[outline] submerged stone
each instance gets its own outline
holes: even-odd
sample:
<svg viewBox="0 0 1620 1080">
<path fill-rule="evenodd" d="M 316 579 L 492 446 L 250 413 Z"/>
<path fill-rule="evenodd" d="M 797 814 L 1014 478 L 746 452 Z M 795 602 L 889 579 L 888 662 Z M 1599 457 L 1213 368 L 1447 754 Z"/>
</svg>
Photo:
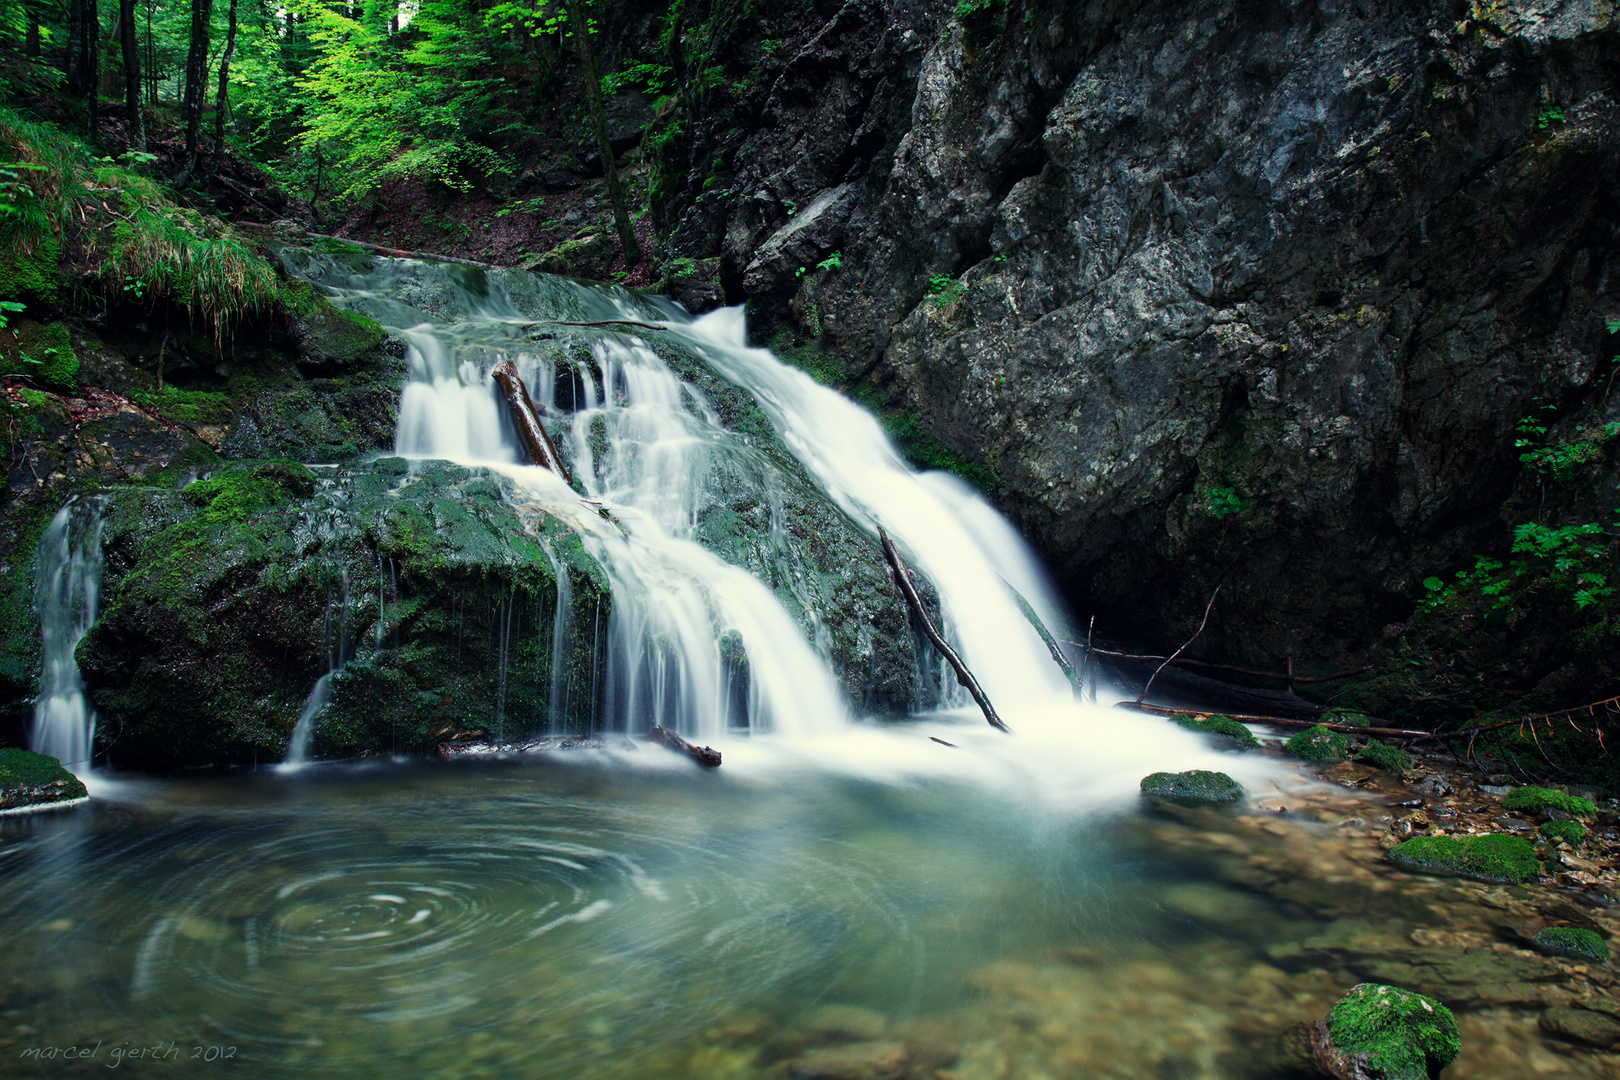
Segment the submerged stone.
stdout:
<svg viewBox="0 0 1620 1080">
<path fill-rule="evenodd" d="M 1455 1060 L 1461 1049 L 1456 1021 L 1448 1008 L 1436 1000 L 1397 987 L 1371 983 L 1358 984 L 1334 1005 L 1327 1023 L 1333 1050 L 1362 1059 L 1366 1067 L 1362 1072 L 1387 1080 L 1431 1080 Z"/>
<path fill-rule="evenodd" d="M 907 1073 L 910 1057 L 905 1044 L 899 1041 L 871 1040 L 813 1049 L 788 1062 L 788 1074 L 796 1080 L 901 1080 Z"/>
<path fill-rule="evenodd" d="M 0 748 L 0 811 L 43 806 L 85 798 L 87 794 L 84 784 L 55 758 L 23 749 Z"/>
<path fill-rule="evenodd" d="M 1343 761 L 1348 749 L 1348 740 L 1344 735 L 1333 732 L 1320 724 L 1300 732 L 1285 742 L 1285 748 L 1290 754 L 1307 760 L 1331 762 Z"/>
<path fill-rule="evenodd" d="M 1478 836 L 1421 836 L 1407 840 L 1390 850 L 1387 859 L 1406 870 L 1464 877 L 1500 884 L 1514 884 L 1534 880 L 1540 872 L 1533 843 L 1523 838 L 1497 834 Z"/>
<path fill-rule="evenodd" d="M 1200 719 L 1190 715 L 1182 714 L 1170 717 L 1172 722 L 1186 729 L 1217 737 L 1225 749 L 1244 750 L 1259 747 L 1259 741 L 1245 725 L 1225 715 L 1216 714 Z"/>
<path fill-rule="evenodd" d="M 1555 1007 L 1544 1010 L 1539 1021 L 1541 1029 L 1549 1034 L 1572 1041 L 1601 1048 L 1609 1048 L 1620 1044 L 1620 1022 L 1595 1012 L 1579 1008 Z"/>
<path fill-rule="evenodd" d="M 1599 934 L 1589 929 L 1569 926 L 1543 928 L 1530 943 L 1534 948 L 1545 954 L 1598 963 L 1607 963 L 1610 953 L 1608 945 Z"/>
<path fill-rule="evenodd" d="M 1223 773 L 1205 770 L 1193 770 L 1174 774 L 1162 772 L 1152 774 L 1141 780 L 1141 790 L 1145 795 L 1184 804 L 1212 804 L 1236 801 L 1243 795 L 1243 789 L 1235 780 Z"/>
<path fill-rule="evenodd" d="M 1589 799 L 1535 786 L 1524 786 L 1516 789 L 1504 799 L 1504 808 L 1511 811 L 1534 814 L 1551 809 L 1578 816 L 1590 816 L 1596 814 L 1596 807 Z"/>
</svg>

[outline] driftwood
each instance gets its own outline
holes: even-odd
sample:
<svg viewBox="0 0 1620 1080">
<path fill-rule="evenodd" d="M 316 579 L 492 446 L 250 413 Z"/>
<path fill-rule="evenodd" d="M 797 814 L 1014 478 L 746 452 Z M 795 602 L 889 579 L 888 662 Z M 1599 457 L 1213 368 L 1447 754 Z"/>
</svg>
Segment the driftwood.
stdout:
<svg viewBox="0 0 1620 1080">
<path fill-rule="evenodd" d="M 1198 628 L 1188 640 L 1169 657 L 1164 660 L 1149 677 L 1136 699 L 1137 703 L 1141 703 L 1150 691 L 1154 681 L 1161 672 L 1197 640 L 1207 626 L 1208 619 L 1219 592 L 1236 568 L 1235 562 L 1232 567 L 1216 586 L 1212 593 Z"/>
<path fill-rule="evenodd" d="M 1234 720 L 1288 727 L 1308 728 L 1321 726 L 1333 731 L 1351 734 L 1375 735 L 1382 737 L 1409 739 L 1430 737 L 1432 733 L 1405 729 L 1372 726 L 1358 727 L 1353 725 L 1262 715 L 1223 713 Z M 1169 717 L 1181 715 L 1198 716 L 1215 714 L 1207 710 L 1189 709 L 1176 709 L 1130 701 L 1120 701 L 1115 706 Z"/>
<path fill-rule="evenodd" d="M 509 359 L 503 359 L 495 365 L 491 375 L 499 385 L 506 399 L 520 439 L 532 463 L 543 466 L 558 474 L 568 483 L 572 484 L 572 477 L 562 462 L 555 446 L 539 419 L 531 398 L 513 362 Z"/>
<path fill-rule="evenodd" d="M 1010 732 L 965 664 L 937 630 L 923 607 L 903 561 L 893 543 L 881 527 L 879 533 L 880 542 L 897 584 L 909 607 L 920 623 L 925 634 L 954 670 L 957 680 L 970 694 L 981 709 L 990 725 L 1004 732 Z"/>
<path fill-rule="evenodd" d="M 545 325 L 582 327 L 631 326 L 654 331 L 664 331 L 669 328 L 632 320 L 615 319 L 615 320 L 577 321 L 565 321 L 555 320 L 546 322 Z M 524 324 L 524 329 L 542 324 L 536 323 Z"/>
<path fill-rule="evenodd" d="M 673 731 L 656 724 L 643 738 L 648 741 L 656 743 L 674 751 L 684 753 L 692 758 L 699 765 L 706 768 L 718 767 L 722 761 L 722 753 L 710 747 L 694 745 Z"/>
</svg>

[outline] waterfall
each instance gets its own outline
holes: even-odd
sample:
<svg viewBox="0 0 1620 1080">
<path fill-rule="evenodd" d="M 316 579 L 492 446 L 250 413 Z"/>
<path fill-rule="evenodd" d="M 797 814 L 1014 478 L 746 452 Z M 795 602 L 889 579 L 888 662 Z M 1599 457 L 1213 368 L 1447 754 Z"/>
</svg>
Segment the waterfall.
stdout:
<svg viewBox="0 0 1620 1080">
<path fill-rule="evenodd" d="M 712 499 L 704 484 L 722 466 L 746 472 L 773 510 L 782 505 L 774 466 L 761 465 L 728 429 L 701 388 L 677 374 L 642 333 L 574 335 L 568 360 L 542 358 L 528 332 L 538 318 L 572 321 L 626 319 L 653 324 L 707 362 L 716 375 L 754 396 L 783 444 L 823 493 L 874 538 L 882 526 L 938 593 L 946 634 L 1007 718 L 1073 704 L 1069 684 L 1014 596 L 1020 594 L 1056 637 L 1066 636 L 1062 609 L 1037 561 L 1012 528 L 969 487 L 943 474 L 917 474 L 904 463 L 872 415 L 763 350 L 748 347 L 742 309 L 726 309 L 693 321 L 620 290 L 588 288 L 534 275 L 491 274 L 466 288 L 463 276 L 423 264 L 377 260 L 375 272 L 362 278 L 311 255 L 302 271 L 347 305 L 394 327 L 409 345 L 394 451 L 406 458 L 440 458 L 490 467 L 513 479 L 525 500 L 566 521 L 607 574 L 613 598 L 600 691 L 603 727 L 633 731 L 658 723 L 701 741 L 742 729 L 811 737 L 844 732 L 849 724 L 814 611 L 801 612 L 809 631 L 758 576 L 721 558 L 697 542 L 698 517 Z M 487 374 L 497 359 L 512 358 L 576 473 L 576 488 L 544 469 L 523 465 L 514 434 Z M 558 608 L 552 628 L 551 721 L 563 716 L 558 665 L 570 632 L 563 615 L 566 574 L 557 560 Z M 936 677 L 948 705 L 968 701 L 942 666 Z"/>
<path fill-rule="evenodd" d="M 305 700 L 291 737 L 284 762 L 285 766 L 301 766 L 308 762 L 310 749 L 321 712 L 330 701 L 331 683 L 348 659 L 350 650 L 350 599 L 347 566 L 339 566 L 340 594 L 335 623 L 332 596 L 328 594 L 323 621 L 324 650 L 327 655 L 328 670 L 318 678 Z"/>
<path fill-rule="evenodd" d="M 38 551 L 36 594 L 42 635 L 40 691 L 35 708 L 28 745 L 37 752 L 55 757 L 77 775 L 90 773 L 96 715 L 85 697 L 84 685 L 74 652 L 97 618 L 102 566 L 101 546 L 106 496 L 71 499 L 52 519 L 41 539 Z"/>
</svg>

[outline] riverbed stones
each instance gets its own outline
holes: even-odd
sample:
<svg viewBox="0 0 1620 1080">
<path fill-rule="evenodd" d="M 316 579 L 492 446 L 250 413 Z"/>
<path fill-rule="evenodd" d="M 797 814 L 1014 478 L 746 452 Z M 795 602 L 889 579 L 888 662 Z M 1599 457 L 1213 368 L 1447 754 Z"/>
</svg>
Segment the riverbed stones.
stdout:
<svg viewBox="0 0 1620 1080">
<path fill-rule="evenodd" d="M 815 1048 L 787 1062 L 781 1075 L 797 1080 L 899 1080 L 906 1076 L 910 1059 L 905 1043 L 895 1040 L 869 1040 Z"/>
<path fill-rule="evenodd" d="M 1512 884 L 1534 880 L 1541 873 L 1534 846 L 1526 839 L 1493 833 L 1479 836 L 1417 836 L 1400 844 L 1388 851 L 1387 860 L 1406 870 L 1463 877 L 1499 884 Z"/>
<path fill-rule="evenodd" d="M 57 758 L 22 749 L 0 748 L 0 812 L 33 808 L 40 808 L 87 798 L 87 792 L 83 783 L 63 766 Z"/>
<path fill-rule="evenodd" d="M 1456 1059 L 1461 1047 L 1456 1023 L 1449 1009 L 1437 1000 L 1393 986 L 1364 983 L 1357 985 L 1335 1004 L 1326 1023 L 1327 1045 L 1319 1044 L 1319 1056 L 1336 1077 L 1351 1078 L 1370 1074 L 1385 1080 L 1431 1080 Z"/>
<path fill-rule="evenodd" d="M 1184 805 L 1219 804 L 1233 802 L 1241 798 L 1244 789 L 1226 773 L 1204 770 L 1192 770 L 1179 773 L 1157 772 L 1142 779 L 1141 788 L 1144 795 Z"/>
<path fill-rule="evenodd" d="M 1539 1022 L 1541 1029 L 1552 1036 L 1590 1046 L 1606 1049 L 1620 1045 L 1620 1021 L 1587 1009 L 1567 1007 L 1552 1007 L 1542 1013 Z"/>
<path fill-rule="evenodd" d="M 1607 963 L 1610 952 L 1608 945 L 1599 934 L 1589 929 L 1578 927 L 1547 927 L 1538 932 L 1532 941 L 1532 946 L 1545 954 L 1598 963 Z"/>
</svg>

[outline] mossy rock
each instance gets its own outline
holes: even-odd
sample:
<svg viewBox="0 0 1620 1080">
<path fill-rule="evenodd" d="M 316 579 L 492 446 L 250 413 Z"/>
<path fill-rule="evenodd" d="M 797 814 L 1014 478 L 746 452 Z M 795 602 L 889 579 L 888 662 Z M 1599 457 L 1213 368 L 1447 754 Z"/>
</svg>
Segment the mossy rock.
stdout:
<svg viewBox="0 0 1620 1080">
<path fill-rule="evenodd" d="M 83 783 L 63 766 L 56 758 L 22 749 L 0 748 L 0 811 L 47 805 L 88 797 Z"/>
<path fill-rule="evenodd" d="M 1561 840 L 1573 847 L 1579 845 L 1585 838 L 1587 829 L 1580 822 L 1572 820 L 1553 820 L 1543 824 L 1540 830 L 1542 834 L 1550 839 Z"/>
<path fill-rule="evenodd" d="M 1356 760 L 1391 772 L 1402 773 L 1412 766 L 1412 757 L 1398 748 L 1384 743 L 1374 741 L 1357 751 L 1354 756 Z"/>
<path fill-rule="evenodd" d="M 1356 1075 L 1372 1075 L 1384 1080 L 1429 1080 L 1438 1076 L 1460 1054 L 1460 1038 L 1454 1017 L 1445 1005 L 1429 997 L 1393 986 L 1369 983 L 1357 984 L 1335 1004 L 1328 1019 L 1328 1032 L 1334 1049 L 1362 1061 Z"/>
<path fill-rule="evenodd" d="M 291 336 L 299 354 L 297 365 L 309 375 L 337 375 L 378 363 L 384 358 L 383 345 L 387 335 L 378 323 L 363 315 L 338 308 L 306 282 L 295 282 L 283 287 L 280 296 L 280 304 L 290 324 Z"/>
<path fill-rule="evenodd" d="M 1285 748 L 1290 754 L 1307 760 L 1327 762 L 1343 761 L 1348 751 L 1349 741 L 1344 735 L 1333 732 L 1320 724 L 1302 731 L 1286 741 Z"/>
<path fill-rule="evenodd" d="M 48 237 L 32 251 L 22 251 L 14 234 L 0 242 L 0 299 L 15 300 L 36 300 L 48 305 L 56 300 L 63 281 L 59 268 L 60 256 L 59 242 L 53 237 Z"/>
<path fill-rule="evenodd" d="M 1257 748 L 1260 744 L 1251 731 L 1243 724 L 1227 716 L 1216 714 L 1200 719 L 1190 715 L 1182 714 L 1171 717 L 1172 722 L 1186 729 L 1217 737 L 1225 748 L 1240 750 Z"/>
<path fill-rule="evenodd" d="M 1141 789 L 1144 795 L 1186 805 L 1215 804 L 1237 801 L 1244 794 L 1241 785 L 1224 773 L 1205 770 L 1193 770 L 1174 774 L 1163 772 L 1151 774 L 1141 780 Z"/>
<path fill-rule="evenodd" d="M 1538 951 L 1550 955 L 1598 963 L 1607 963 L 1610 955 L 1609 947 L 1600 935 L 1592 930 L 1578 927 L 1564 926 L 1543 928 L 1530 943 Z"/>
<path fill-rule="evenodd" d="M 1363 713 L 1349 711 L 1328 714 L 1324 719 L 1328 722 L 1346 726 L 1362 728 L 1371 726 L 1371 719 Z"/>
<path fill-rule="evenodd" d="M 1515 884 L 1534 880 L 1541 872 L 1533 844 L 1527 839 L 1499 834 L 1478 836 L 1425 836 L 1409 839 L 1389 851 L 1387 859 L 1406 870 L 1458 876 L 1500 884 Z"/>
<path fill-rule="evenodd" d="M 1511 811 L 1534 814 L 1549 809 L 1557 809 L 1576 816 L 1591 816 L 1596 814 L 1596 806 L 1588 799 L 1540 787 L 1526 786 L 1517 788 L 1504 799 L 1504 809 Z"/>
<path fill-rule="evenodd" d="M 11 330 L 0 331 L 0 374 L 23 377 L 38 385 L 60 391 L 70 391 L 76 388 L 80 360 L 73 349 L 68 327 L 62 322 L 41 324 L 22 318 Z"/>
</svg>

